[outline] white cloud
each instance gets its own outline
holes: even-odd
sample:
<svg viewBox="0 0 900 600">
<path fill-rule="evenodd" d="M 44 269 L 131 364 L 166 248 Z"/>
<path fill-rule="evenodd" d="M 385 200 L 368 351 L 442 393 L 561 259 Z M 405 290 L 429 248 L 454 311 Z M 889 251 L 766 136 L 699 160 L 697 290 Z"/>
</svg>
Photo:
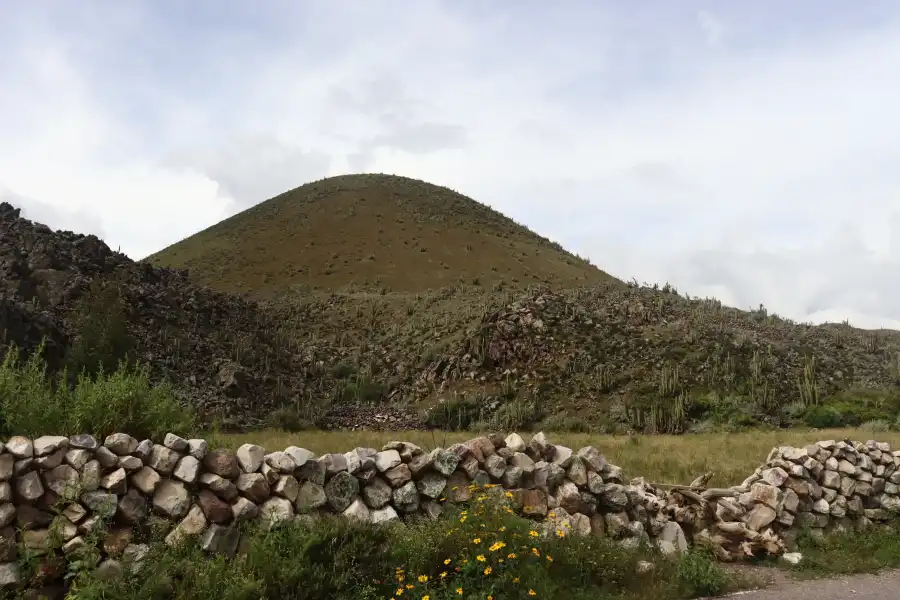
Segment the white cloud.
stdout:
<svg viewBox="0 0 900 600">
<path fill-rule="evenodd" d="M 722 39 L 724 31 L 724 26 L 722 22 L 711 13 L 705 10 L 698 10 L 697 15 L 698 23 L 704 34 L 707 42 L 710 46 L 715 46 L 719 45 Z"/>
<path fill-rule="evenodd" d="M 791 22 L 806 23 L 806 31 L 787 26 L 772 5 L 717 6 L 715 15 L 703 6 L 660 4 L 651 11 L 574 0 L 559 7 L 528 1 L 515 11 L 441 0 L 373 7 L 337 2 L 260 3 L 253 12 L 228 3 L 210 13 L 202 2 L 189 11 L 166 10 L 166 3 L 127 3 L 111 13 L 95 2 L 76 12 L 58 0 L 57 11 L 0 0 L 11 19 L 0 31 L 0 183 L 29 201 L 49 224 L 77 222 L 138 259 L 267 197 L 322 176 L 361 170 L 399 173 L 451 186 L 551 236 L 621 278 L 670 282 L 694 295 L 711 295 L 744 308 L 764 303 L 772 311 L 801 320 L 848 319 L 863 326 L 896 326 L 900 317 L 900 284 L 892 283 L 900 261 L 900 124 L 894 115 L 900 102 L 900 10 L 876 1 L 865 11 L 792 5 Z"/>
</svg>

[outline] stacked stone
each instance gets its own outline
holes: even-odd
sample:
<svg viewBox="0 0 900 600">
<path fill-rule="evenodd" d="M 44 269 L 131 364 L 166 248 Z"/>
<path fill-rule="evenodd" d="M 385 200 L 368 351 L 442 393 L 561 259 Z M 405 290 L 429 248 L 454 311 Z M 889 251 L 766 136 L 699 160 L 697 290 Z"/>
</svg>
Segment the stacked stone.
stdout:
<svg viewBox="0 0 900 600">
<path fill-rule="evenodd" d="M 198 536 L 205 549 L 233 556 L 241 541 L 236 523 L 258 518 L 269 527 L 288 520 L 335 514 L 368 523 L 407 522 L 416 518 L 438 518 L 445 503 L 462 504 L 472 499 L 474 487 L 490 485 L 506 490 L 517 513 L 540 522 L 545 534 L 567 533 L 610 537 L 629 547 L 650 540 L 666 553 L 682 551 L 691 543 L 712 543 L 724 560 L 765 552 L 778 555 L 786 549 L 783 540 L 804 523 L 818 530 L 868 526 L 900 511 L 900 455 L 884 443 L 821 442 L 802 448 L 775 448 L 761 467 L 738 487 L 723 489 L 670 486 L 664 491 L 640 478 L 625 483 L 622 471 L 591 446 L 576 450 L 552 443 L 540 432 L 527 441 L 517 434 L 484 436 L 431 452 L 399 440 L 380 449 L 366 448 L 319 456 L 296 445 L 274 453 L 249 443 L 234 451 L 209 449 L 205 441 L 167 434 L 161 444 L 116 432 L 100 442 L 89 435 L 26 437 L 15 436 L 0 446 L 0 587 L 14 584 L 18 578 L 15 563 L 19 543 L 43 557 L 63 557 L 93 540 L 89 533 L 100 531 L 105 559 L 100 568 L 109 576 L 138 564 L 149 548 L 133 540 L 134 531 L 154 520 L 168 527 L 166 542 L 172 544 L 186 536 Z"/>
<path fill-rule="evenodd" d="M 774 532 L 789 541 L 801 526 L 808 526 L 814 535 L 822 535 L 828 531 L 843 531 L 864 529 L 900 513 L 900 451 L 892 451 L 888 443 L 870 440 L 865 443 L 829 440 L 815 443 L 802 448 L 786 447 L 773 448 L 764 464 L 734 490 L 738 493 L 738 502 L 728 507 L 720 505 L 716 513 L 737 535 L 746 536 L 764 532 Z"/>
</svg>

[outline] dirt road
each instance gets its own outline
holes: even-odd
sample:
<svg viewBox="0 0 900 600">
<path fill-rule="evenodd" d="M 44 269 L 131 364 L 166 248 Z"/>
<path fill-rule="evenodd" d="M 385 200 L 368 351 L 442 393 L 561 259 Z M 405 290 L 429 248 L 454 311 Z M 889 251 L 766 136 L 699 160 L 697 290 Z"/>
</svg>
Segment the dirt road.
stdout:
<svg viewBox="0 0 900 600">
<path fill-rule="evenodd" d="M 734 593 L 724 597 L 739 600 L 897 600 L 900 596 L 900 569 L 875 575 L 856 575 L 830 579 L 802 580 L 786 580 L 775 582 L 771 586 L 761 589 Z"/>
</svg>

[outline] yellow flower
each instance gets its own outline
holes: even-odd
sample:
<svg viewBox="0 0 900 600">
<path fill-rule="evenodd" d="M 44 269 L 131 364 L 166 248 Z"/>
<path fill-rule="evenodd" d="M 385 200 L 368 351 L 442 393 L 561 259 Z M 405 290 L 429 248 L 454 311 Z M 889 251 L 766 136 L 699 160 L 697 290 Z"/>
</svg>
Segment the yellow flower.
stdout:
<svg viewBox="0 0 900 600">
<path fill-rule="evenodd" d="M 439 574 L 441 578 L 447 578 L 445 577 L 449 574 L 445 571 Z"/>
<path fill-rule="evenodd" d="M 418 577 L 418 581 L 421 583 L 426 583 L 428 580 L 428 576 L 426 575 L 421 575 Z"/>
<path fill-rule="evenodd" d="M 517 583 L 519 582 L 519 578 L 518 577 L 514 577 L 513 579 L 513 583 Z"/>
<path fill-rule="evenodd" d="M 403 588 L 398 588 L 395 593 L 395 595 L 399 596 L 403 595 L 404 592 Z"/>
<path fill-rule="evenodd" d="M 529 589 L 528 594 L 530 596 L 536 596 L 536 591 L 535 593 L 533 589 Z"/>
<path fill-rule="evenodd" d="M 548 555 L 545 556 L 547 557 L 545 557 L 548 562 L 553 562 L 553 560 L 552 556 Z"/>
<path fill-rule="evenodd" d="M 505 526 L 501 526 L 498 531 L 501 532 L 505 532 L 506 528 Z"/>
<path fill-rule="evenodd" d="M 412 584 L 407 584 L 406 587 L 406 589 L 413 589 L 416 587 Z"/>
<path fill-rule="evenodd" d="M 479 555 L 475 558 L 480 562 L 484 562 L 486 560 L 484 555 Z"/>
<path fill-rule="evenodd" d="M 516 553 L 509 553 L 507 556 L 508 559 L 514 559 L 517 557 Z"/>
<path fill-rule="evenodd" d="M 511 499 L 512 497 L 513 499 L 513 494 L 511 492 L 507 491 L 505 494 L 506 497 Z"/>
<path fill-rule="evenodd" d="M 506 544 L 502 541 L 498 541 L 489 548 L 490 551 L 496 551 L 503 548 Z"/>
<path fill-rule="evenodd" d="M 492 567 L 488 567 L 484 569 L 484 575 L 490 575 L 492 571 Z"/>
<path fill-rule="evenodd" d="M 472 542 L 474 544 L 479 544 L 481 543 L 481 539 L 479 538 L 474 538 Z"/>
<path fill-rule="evenodd" d="M 449 565 L 451 561 L 451 559 L 447 558 L 449 559 L 445 559 L 443 564 L 445 565 Z"/>
<path fill-rule="evenodd" d="M 461 588 L 457 588 L 457 591 L 456 589 L 457 594 L 461 596 L 463 593 L 463 588 L 459 587 Z"/>
<path fill-rule="evenodd" d="M 430 596 L 426 594 L 422 598 L 422 600 L 430 600 Z"/>
<path fill-rule="evenodd" d="M 402 583 L 405 579 L 404 575 L 400 574 L 399 573 L 396 577 L 396 579 L 398 583 Z"/>
<path fill-rule="evenodd" d="M 532 552 L 535 556 L 540 557 L 540 551 L 536 548 L 532 548 Z"/>
<path fill-rule="evenodd" d="M 561 538 L 565 537 L 566 534 L 565 531 L 561 530 L 557 530 L 556 533 L 559 538 Z"/>
<path fill-rule="evenodd" d="M 538 532 L 532 530 L 528 532 L 531 537 L 538 537 Z"/>
</svg>

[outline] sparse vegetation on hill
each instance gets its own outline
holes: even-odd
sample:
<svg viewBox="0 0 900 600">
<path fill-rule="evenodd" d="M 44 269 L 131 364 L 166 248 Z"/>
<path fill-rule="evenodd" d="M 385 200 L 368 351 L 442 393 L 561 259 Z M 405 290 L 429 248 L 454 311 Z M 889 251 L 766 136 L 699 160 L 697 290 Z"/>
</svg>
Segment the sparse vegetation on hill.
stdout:
<svg viewBox="0 0 900 600">
<path fill-rule="evenodd" d="M 452 190 L 410 178 L 387 175 L 345 175 L 312 182 L 261 203 L 146 258 L 148 262 L 161 266 L 188 268 L 194 281 L 224 292 L 245 294 L 256 299 L 275 299 L 298 285 L 330 290 L 352 284 L 416 293 L 462 283 L 490 287 L 501 282 L 519 287 L 542 282 L 562 288 L 613 280 L 608 274 L 490 208 Z"/>
<path fill-rule="evenodd" d="M 5 290 L 0 317 L 7 341 L 30 353 L 43 342 L 43 356 L 51 370 L 68 367 L 72 384 L 77 373 L 108 371 L 125 356 L 147 364 L 153 381 L 168 380 L 183 404 L 194 407 L 199 421 L 234 428 L 503 429 L 668 433 L 785 426 L 897 428 L 900 424 L 900 331 L 863 331 L 844 324 L 815 326 L 793 323 L 760 309 L 747 311 L 726 307 L 714 299 L 686 298 L 672 288 L 623 283 L 475 201 L 444 188 L 401 177 L 362 175 L 332 178 L 302 186 L 231 218 L 136 264 L 93 237 L 55 231 L 23 219 L 8 204 L 1 207 L 0 282 Z M 238 292 L 257 298 L 258 302 L 223 292 Z M 189 266 L 189 272 L 154 265 Z"/>
</svg>

